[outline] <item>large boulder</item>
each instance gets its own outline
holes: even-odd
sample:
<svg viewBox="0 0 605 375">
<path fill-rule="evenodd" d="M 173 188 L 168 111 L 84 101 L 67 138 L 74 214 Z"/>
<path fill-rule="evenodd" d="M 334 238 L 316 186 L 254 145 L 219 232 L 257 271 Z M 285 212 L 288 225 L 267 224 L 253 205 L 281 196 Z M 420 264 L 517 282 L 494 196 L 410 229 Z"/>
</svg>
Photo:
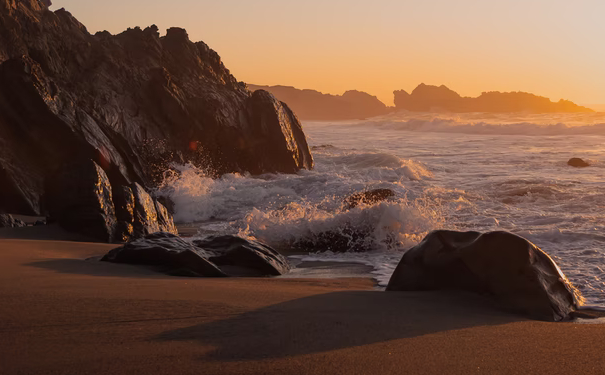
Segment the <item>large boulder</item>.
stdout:
<svg viewBox="0 0 605 375">
<path fill-rule="evenodd" d="M 546 253 L 524 238 L 507 232 L 491 232 L 483 234 L 476 232 L 460 232 L 440 230 L 429 233 L 422 242 L 406 252 L 394 272 L 386 289 L 388 291 L 416 291 L 423 290 L 456 289 L 490 294 L 506 308 L 538 319 L 557 321 L 568 318 L 570 314 L 576 310 L 581 300 L 581 296 L 550 257 Z"/>
<path fill-rule="evenodd" d="M 162 271 L 172 275 L 185 276 L 220 277 L 226 276 L 219 268 L 206 259 L 207 255 L 204 251 L 194 246 L 173 234 L 164 232 L 156 232 L 139 239 L 129 242 L 118 248 L 112 250 L 100 260 L 109 262 L 155 266 L 161 268 Z"/>
<path fill-rule="evenodd" d="M 287 259 L 274 249 L 264 244 L 257 241 L 249 240 L 236 236 L 228 235 L 216 236 L 200 240 L 194 240 L 193 244 L 198 247 L 204 249 L 207 253 L 212 254 L 209 259 L 226 273 L 232 276 L 275 276 L 288 273 L 290 269 L 290 265 Z"/>
<path fill-rule="evenodd" d="M 91 160 L 83 160 L 67 164 L 53 174 L 47 181 L 46 196 L 50 217 L 66 230 L 83 234 L 104 242 L 111 242 L 114 238 L 114 234 L 117 223 L 112 195 L 112 189 L 108 177 L 101 167 Z"/>
<path fill-rule="evenodd" d="M 203 167 L 215 176 L 230 172 L 293 172 L 314 166 L 299 120 L 288 108 L 267 93 L 252 95 L 244 83 L 237 81 L 223 64 L 219 55 L 204 43 L 190 41 L 185 30 L 171 27 L 162 38 L 156 26 L 129 29 L 116 36 L 104 31 L 93 35 L 65 9 L 50 11 L 44 3 L 37 0 L 15 1 L 0 1 L 0 187 L 0 210 L 33 215 L 44 214 L 42 195 L 47 174 L 70 160 L 91 159 L 104 169 L 113 185 L 130 186 L 134 181 L 148 188 L 159 182 L 170 163 L 190 163 Z"/>
</svg>

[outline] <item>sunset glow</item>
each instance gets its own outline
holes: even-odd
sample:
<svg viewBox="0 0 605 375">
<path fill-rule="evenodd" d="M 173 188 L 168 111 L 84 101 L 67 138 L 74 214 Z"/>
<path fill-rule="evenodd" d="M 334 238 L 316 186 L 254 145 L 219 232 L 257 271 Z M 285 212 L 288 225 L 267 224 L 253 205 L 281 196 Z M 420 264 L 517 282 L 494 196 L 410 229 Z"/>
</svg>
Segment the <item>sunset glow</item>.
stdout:
<svg viewBox="0 0 605 375">
<path fill-rule="evenodd" d="M 466 96 L 476 96 L 485 91 L 526 91 L 549 97 L 556 101 L 563 98 L 585 105 L 605 103 L 605 76 L 601 73 L 605 62 L 605 53 L 601 46 L 605 28 L 601 18 L 605 11 L 605 2 L 590 0 L 570 2 L 561 0 L 495 1 L 463 0 L 459 1 L 435 0 L 421 2 L 385 0 L 379 2 L 340 0 L 294 2 L 270 0 L 249 1 L 237 0 L 209 1 L 177 0 L 173 1 L 113 0 L 103 1 L 55 0 L 53 10 L 64 6 L 93 32 L 106 29 L 116 34 L 130 27 L 157 24 L 161 31 L 173 25 L 187 28 L 191 40 L 202 40 L 218 52 L 234 75 L 245 82 L 266 85 L 288 85 L 339 94 L 349 89 L 363 90 L 377 96 L 388 105 L 393 105 L 392 90 L 411 90 L 419 83 L 445 85 Z"/>
</svg>

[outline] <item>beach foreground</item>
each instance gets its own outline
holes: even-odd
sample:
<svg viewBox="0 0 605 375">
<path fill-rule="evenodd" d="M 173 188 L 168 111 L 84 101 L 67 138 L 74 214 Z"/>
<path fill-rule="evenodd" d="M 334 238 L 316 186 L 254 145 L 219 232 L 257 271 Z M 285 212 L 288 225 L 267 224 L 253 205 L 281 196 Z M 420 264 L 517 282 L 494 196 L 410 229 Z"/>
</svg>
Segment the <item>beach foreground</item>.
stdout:
<svg viewBox="0 0 605 375">
<path fill-rule="evenodd" d="M 210 279 L 169 277 L 143 268 L 84 260 L 105 253 L 116 245 L 44 240 L 0 239 L 0 374 L 17 374 L 319 374 L 446 373 L 451 374 L 488 373 L 525 374 L 602 373 L 605 366 L 605 325 L 530 321 L 498 310 L 480 297 L 468 294 L 414 293 L 385 293 L 375 290 L 371 279 Z"/>
</svg>

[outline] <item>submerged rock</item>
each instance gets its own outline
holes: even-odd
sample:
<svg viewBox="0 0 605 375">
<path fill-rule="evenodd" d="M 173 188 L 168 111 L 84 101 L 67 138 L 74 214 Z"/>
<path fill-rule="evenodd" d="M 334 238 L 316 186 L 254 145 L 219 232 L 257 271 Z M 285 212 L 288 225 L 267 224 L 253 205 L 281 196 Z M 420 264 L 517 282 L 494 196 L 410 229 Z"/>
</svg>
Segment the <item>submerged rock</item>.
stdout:
<svg viewBox="0 0 605 375">
<path fill-rule="evenodd" d="M 129 242 L 122 246 L 112 250 L 104 256 L 101 260 L 110 262 L 156 266 L 160 267 L 163 271 L 171 275 L 186 276 L 221 277 L 227 276 L 221 270 L 212 263 L 206 259 L 206 254 L 201 250 L 171 233 L 161 232 L 156 232 L 139 239 Z"/>
<path fill-rule="evenodd" d="M 111 242 L 114 237 L 115 228 L 117 223 L 112 195 L 111 185 L 107 176 L 101 167 L 91 160 L 85 160 L 65 165 L 47 180 L 46 198 L 51 218 L 66 230 L 86 235 L 104 242 Z"/>
<path fill-rule="evenodd" d="M 232 276 L 275 276 L 288 273 L 290 269 L 290 265 L 287 259 L 274 249 L 264 244 L 257 241 L 249 240 L 239 237 L 230 235 L 225 235 L 206 238 L 206 239 L 193 241 L 194 245 L 203 249 L 213 255 L 208 259 L 221 268 L 222 271 Z"/>
<path fill-rule="evenodd" d="M 242 82 L 238 82 L 224 65 L 219 55 L 204 43 L 190 41 L 185 30 L 172 27 L 161 37 L 157 26 L 129 29 L 118 35 L 102 32 L 93 35 L 65 9 L 51 11 L 39 1 L 0 1 L 0 187 L 0 210 L 31 215 L 44 214 L 42 195 L 47 174 L 70 160 L 92 159 L 105 170 L 112 184 L 130 186 L 134 181 L 148 188 L 160 182 L 168 164 L 189 162 L 216 175 L 231 172 L 292 172 L 313 167 L 313 162 L 300 122 L 288 107 L 266 92 L 253 95 Z"/>
<path fill-rule="evenodd" d="M 360 204 L 364 204 L 371 205 L 385 200 L 396 195 L 391 189 L 375 189 L 371 190 L 353 194 L 345 199 L 344 202 L 347 208 L 351 209 L 355 207 Z"/>
<path fill-rule="evenodd" d="M 578 167 L 586 167 L 590 166 L 590 164 L 580 158 L 570 158 L 567 163 L 569 166 Z"/>
<path fill-rule="evenodd" d="M 570 314 L 578 308 L 581 296 L 550 257 L 546 253 L 524 238 L 507 232 L 491 232 L 483 234 L 476 232 L 460 232 L 440 230 L 429 233 L 421 243 L 406 252 L 394 272 L 387 287 L 386 291 L 408 291 L 450 289 L 457 289 L 490 294 L 506 308 L 538 319 L 557 321 L 568 318 Z"/>
</svg>

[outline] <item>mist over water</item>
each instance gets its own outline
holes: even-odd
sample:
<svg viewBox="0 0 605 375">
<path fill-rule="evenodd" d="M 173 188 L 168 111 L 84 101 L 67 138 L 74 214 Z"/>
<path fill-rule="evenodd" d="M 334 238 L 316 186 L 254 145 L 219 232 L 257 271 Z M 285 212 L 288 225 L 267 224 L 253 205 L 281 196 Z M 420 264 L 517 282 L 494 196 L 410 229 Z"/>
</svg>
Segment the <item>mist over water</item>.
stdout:
<svg viewBox="0 0 605 375">
<path fill-rule="evenodd" d="M 216 181 L 206 177 L 203 171 L 190 166 L 177 166 L 181 173 L 168 176 L 161 190 L 171 196 L 176 204 L 175 218 L 178 222 L 197 223 L 201 235 L 226 232 L 256 238 L 278 248 L 292 248 L 301 243 L 323 246 L 326 232 L 348 238 L 351 249 L 369 249 L 365 252 L 334 253 L 330 251 L 298 256 L 308 260 L 354 261 L 372 266 L 378 282 L 385 285 L 404 251 L 415 244 L 433 229 L 475 230 L 479 231 L 506 230 L 526 237 L 550 254 L 587 299 L 588 304 L 605 306 L 605 114 L 496 115 L 476 114 L 420 114 L 403 112 L 379 118 L 346 122 L 308 122 L 303 124 L 317 165 L 314 171 L 302 171 L 295 175 L 266 175 L 258 176 L 226 175 Z M 349 210 L 343 200 L 353 193 L 376 188 L 389 188 L 396 193 L 395 199 L 369 206 L 363 204 Z M 593 165 L 587 168 L 571 168 L 565 163 L 572 157 L 581 157 Z"/>
</svg>

